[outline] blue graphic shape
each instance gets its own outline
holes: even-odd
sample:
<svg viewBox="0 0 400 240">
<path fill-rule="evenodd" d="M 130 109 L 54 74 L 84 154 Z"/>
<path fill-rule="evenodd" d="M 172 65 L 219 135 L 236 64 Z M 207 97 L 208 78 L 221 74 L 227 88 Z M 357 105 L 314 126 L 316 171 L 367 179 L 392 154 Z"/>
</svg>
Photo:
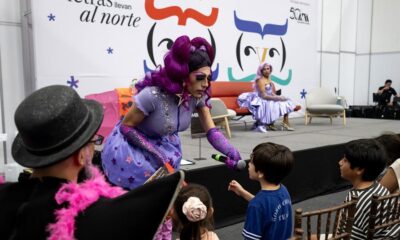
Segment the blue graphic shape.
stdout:
<svg viewBox="0 0 400 240">
<path fill-rule="evenodd" d="M 55 17 L 57 17 L 51 13 L 49 13 L 51 14 L 47 16 L 50 22 L 51 21 L 55 21 Z"/>
<path fill-rule="evenodd" d="M 71 88 L 78 88 L 78 86 L 79 80 L 75 80 L 74 76 L 70 76 L 71 80 L 68 80 L 67 82 Z"/>
<path fill-rule="evenodd" d="M 113 52 L 114 48 L 113 50 L 110 46 L 107 50 L 108 55 L 109 54 L 113 54 Z"/>
<path fill-rule="evenodd" d="M 300 93 L 301 95 L 301 99 L 305 98 L 303 99 L 305 99 L 307 93 L 304 88 Z"/>
<path fill-rule="evenodd" d="M 210 81 L 214 81 L 218 78 L 219 72 L 219 63 L 217 63 L 217 66 L 215 70 L 212 70 L 212 80 Z"/>
<path fill-rule="evenodd" d="M 242 78 L 238 79 L 237 78 L 233 76 L 232 67 L 228 67 L 228 80 L 234 82 L 234 81 L 241 82 L 249 82 L 255 79 L 256 75 L 257 74 L 252 74 Z M 282 79 L 274 75 L 271 75 L 271 81 L 283 86 L 289 85 L 292 79 L 292 71 L 290 68 L 288 71 L 288 76 L 286 79 Z"/>
<path fill-rule="evenodd" d="M 212 70 L 212 80 L 210 81 L 214 81 L 218 78 L 219 72 L 219 63 L 217 63 L 217 66 L 215 70 Z M 150 72 L 154 71 L 154 69 L 150 69 L 147 64 L 147 61 L 145 60 L 143 60 L 144 69 L 144 73 Z"/>
<path fill-rule="evenodd" d="M 147 61 L 145 60 L 143 60 L 144 71 L 145 75 L 147 72 L 151 72 L 155 70 L 149 68 L 147 64 Z"/>
<path fill-rule="evenodd" d="M 288 25 L 288 20 L 287 18 L 285 24 L 281 25 L 271 24 L 266 24 L 262 27 L 260 23 L 252 21 L 239 19 L 236 14 L 236 11 L 234 11 L 234 19 L 236 28 L 241 31 L 245 32 L 256 33 L 260 34 L 262 40 L 265 35 L 274 35 L 281 36 L 286 34 L 287 33 Z"/>
</svg>

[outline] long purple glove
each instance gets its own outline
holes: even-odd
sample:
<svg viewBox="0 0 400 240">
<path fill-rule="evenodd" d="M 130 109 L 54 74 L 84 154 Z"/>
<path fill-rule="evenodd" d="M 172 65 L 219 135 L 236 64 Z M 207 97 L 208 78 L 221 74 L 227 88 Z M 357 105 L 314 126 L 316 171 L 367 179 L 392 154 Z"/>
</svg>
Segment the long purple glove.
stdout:
<svg viewBox="0 0 400 240">
<path fill-rule="evenodd" d="M 120 129 L 121 133 L 125 136 L 129 144 L 133 145 L 131 146 L 136 146 L 143 149 L 147 151 L 155 157 L 159 162 L 160 163 L 164 163 L 166 158 L 163 154 L 158 151 L 140 132 L 133 127 L 127 126 L 123 124 L 121 124 Z"/>
<path fill-rule="evenodd" d="M 219 151 L 225 155 L 229 158 L 225 163 L 231 168 L 235 168 L 237 163 L 241 158 L 240 154 L 236 148 L 232 146 L 222 133 L 216 128 L 212 128 L 208 130 L 207 134 L 207 138 L 209 142 L 215 149 Z"/>
</svg>

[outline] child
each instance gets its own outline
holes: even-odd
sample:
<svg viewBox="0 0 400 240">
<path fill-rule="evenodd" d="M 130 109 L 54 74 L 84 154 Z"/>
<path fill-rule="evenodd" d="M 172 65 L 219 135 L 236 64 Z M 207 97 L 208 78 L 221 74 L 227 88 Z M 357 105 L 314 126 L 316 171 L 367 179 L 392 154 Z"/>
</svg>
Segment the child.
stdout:
<svg viewBox="0 0 400 240">
<path fill-rule="evenodd" d="M 353 187 L 349 192 L 346 198 L 346 201 L 350 201 L 353 196 L 358 196 L 358 200 L 355 213 L 351 239 L 366 239 L 369 221 L 371 199 L 374 194 L 382 196 L 390 194 L 388 190 L 376 181 L 377 178 L 384 169 L 386 164 L 386 155 L 382 145 L 374 139 L 360 139 L 349 142 L 345 146 L 344 157 L 339 161 L 341 176 L 352 183 Z M 387 232 L 377 234 L 384 234 L 385 237 L 394 236 L 399 231 L 398 226 Z"/>
<path fill-rule="evenodd" d="M 253 150 L 249 165 L 249 179 L 260 182 L 261 190 L 255 196 L 247 191 L 236 181 L 232 180 L 229 185 L 228 190 L 234 192 L 238 195 L 249 201 L 244 227 L 242 234 L 245 239 L 272 239 L 270 240 L 289 239 L 292 235 L 292 225 L 293 227 L 292 215 L 291 198 L 285 186 L 281 182 L 285 176 L 289 174 L 293 166 L 294 159 L 292 154 L 288 147 L 268 142 L 257 145 Z"/>
<path fill-rule="evenodd" d="M 400 136 L 396 134 L 386 133 L 378 137 L 377 140 L 379 142 L 383 145 L 387 155 L 387 165 L 389 166 L 383 177 L 379 182 L 385 187 L 392 193 L 393 193 L 399 190 L 400 182 Z"/>
<path fill-rule="evenodd" d="M 181 240 L 219 240 L 218 236 L 212 231 L 213 227 L 213 213 L 212 200 L 208 190 L 204 186 L 196 184 L 190 184 L 182 188 L 174 204 L 173 213 L 174 226 L 177 226 Z"/>
</svg>

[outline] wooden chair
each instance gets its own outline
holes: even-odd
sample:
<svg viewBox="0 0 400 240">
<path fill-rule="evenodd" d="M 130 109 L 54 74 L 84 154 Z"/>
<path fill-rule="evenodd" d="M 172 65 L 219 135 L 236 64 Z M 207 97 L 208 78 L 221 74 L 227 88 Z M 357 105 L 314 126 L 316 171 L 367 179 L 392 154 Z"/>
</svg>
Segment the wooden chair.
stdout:
<svg viewBox="0 0 400 240">
<path fill-rule="evenodd" d="M 349 202 L 330 208 L 307 212 L 303 213 L 301 209 L 296 209 L 295 214 L 294 236 L 297 239 L 302 239 L 303 228 L 302 227 L 302 220 L 306 218 L 306 239 L 311 239 L 311 235 L 315 235 L 317 239 L 321 239 L 321 234 L 325 234 L 324 238 L 325 240 L 342 239 L 350 239 L 351 231 L 354 220 L 354 217 L 356 210 L 357 197 L 353 197 L 353 200 Z M 323 232 L 321 230 L 321 224 L 322 218 L 326 218 L 324 222 L 325 228 Z M 316 231 L 314 226 L 314 233 L 312 227 L 312 220 L 315 221 L 315 217 L 317 222 Z M 332 222 L 332 218 L 335 220 Z"/>
<path fill-rule="evenodd" d="M 400 228 L 400 192 L 398 192 L 393 194 L 384 196 L 373 195 L 371 205 L 371 209 L 369 219 L 369 225 L 367 237 L 367 240 L 372 240 L 375 235 L 384 237 L 384 239 L 399 239 L 400 235 L 399 236 L 400 230 L 397 232 L 397 236 L 391 238 L 390 233 L 395 230 Z M 387 236 L 385 235 L 390 234 Z"/>
<path fill-rule="evenodd" d="M 302 240 L 303 232 L 305 232 L 301 229 L 296 229 L 295 227 L 294 231 L 294 235 L 293 233 L 292 239 L 291 237 L 290 240 Z"/>
</svg>

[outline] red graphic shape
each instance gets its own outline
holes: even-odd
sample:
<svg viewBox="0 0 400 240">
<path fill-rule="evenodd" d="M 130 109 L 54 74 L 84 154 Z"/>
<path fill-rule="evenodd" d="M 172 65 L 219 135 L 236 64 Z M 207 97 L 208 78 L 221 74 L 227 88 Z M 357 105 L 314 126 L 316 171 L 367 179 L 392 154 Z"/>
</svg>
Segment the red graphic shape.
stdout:
<svg viewBox="0 0 400 240">
<path fill-rule="evenodd" d="M 173 6 L 162 8 L 156 8 L 154 5 L 155 0 L 145 0 L 145 9 L 149 17 L 155 20 L 161 20 L 173 16 L 178 16 L 178 25 L 186 25 L 187 19 L 191 18 L 205 26 L 212 26 L 216 22 L 218 15 L 219 8 L 212 8 L 211 14 L 207 16 L 201 13 L 194 9 L 190 8 L 183 11 L 181 7 L 177 6 Z"/>
</svg>

